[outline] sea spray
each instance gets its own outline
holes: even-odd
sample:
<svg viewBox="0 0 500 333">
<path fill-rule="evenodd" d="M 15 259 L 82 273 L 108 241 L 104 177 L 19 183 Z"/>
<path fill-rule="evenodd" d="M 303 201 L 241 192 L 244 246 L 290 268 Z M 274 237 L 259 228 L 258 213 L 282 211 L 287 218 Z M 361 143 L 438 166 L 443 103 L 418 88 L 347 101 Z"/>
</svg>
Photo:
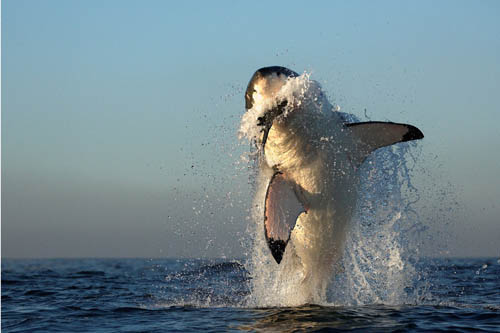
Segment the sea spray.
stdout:
<svg viewBox="0 0 500 333">
<path fill-rule="evenodd" d="M 355 305 L 380 303 L 394 305 L 399 304 L 418 303 L 427 289 L 422 277 L 424 273 L 419 271 L 419 247 L 424 227 L 414 206 L 419 199 L 419 192 L 412 184 L 408 156 L 413 143 L 401 143 L 393 147 L 382 148 L 372 154 L 365 162 L 361 169 L 360 188 L 357 209 L 352 222 L 343 258 L 343 271 L 335 277 L 330 286 L 329 301 L 336 304 Z"/>
</svg>

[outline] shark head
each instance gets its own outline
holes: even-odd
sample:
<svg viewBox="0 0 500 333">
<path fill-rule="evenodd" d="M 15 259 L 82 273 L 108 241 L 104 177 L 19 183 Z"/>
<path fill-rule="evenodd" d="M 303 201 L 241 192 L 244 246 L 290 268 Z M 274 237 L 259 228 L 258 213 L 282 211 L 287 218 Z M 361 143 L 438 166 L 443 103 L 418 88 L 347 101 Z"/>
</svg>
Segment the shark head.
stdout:
<svg viewBox="0 0 500 333">
<path fill-rule="evenodd" d="M 284 114 L 286 109 L 290 107 L 288 98 L 283 94 L 283 87 L 290 83 L 291 79 L 299 78 L 299 74 L 287 68 L 278 66 L 272 66 L 258 69 L 251 78 L 246 90 L 245 97 L 245 105 L 247 112 L 244 117 L 244 121 L 248 128 L 242 131 L 246 136 L 257 138 L 260 143 L 264 146 L 270 129 L 275 119 Z"/>
</svg>

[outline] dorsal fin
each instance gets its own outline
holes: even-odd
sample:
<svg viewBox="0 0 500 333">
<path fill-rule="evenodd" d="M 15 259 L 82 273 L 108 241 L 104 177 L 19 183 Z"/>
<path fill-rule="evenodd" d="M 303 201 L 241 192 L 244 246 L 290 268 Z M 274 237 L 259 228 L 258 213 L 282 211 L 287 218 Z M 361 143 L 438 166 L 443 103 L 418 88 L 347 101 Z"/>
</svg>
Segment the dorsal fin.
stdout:
<svg viewBox="0 0 500 333">
<path fill-rule="evenodd" d="M 403 124 L 388 122 L 374 122 L 349 123 L 345 125 L 352 133 L 357 141 L 357 149 L 359 153 L 359 159 L 358 163 L 361 164 L 368 155 L 376 149 L 394 144 L 400 142 L 422 139 L 424 136 L 420 130 L 414 126 L 407 124 Z"/>
</svg>

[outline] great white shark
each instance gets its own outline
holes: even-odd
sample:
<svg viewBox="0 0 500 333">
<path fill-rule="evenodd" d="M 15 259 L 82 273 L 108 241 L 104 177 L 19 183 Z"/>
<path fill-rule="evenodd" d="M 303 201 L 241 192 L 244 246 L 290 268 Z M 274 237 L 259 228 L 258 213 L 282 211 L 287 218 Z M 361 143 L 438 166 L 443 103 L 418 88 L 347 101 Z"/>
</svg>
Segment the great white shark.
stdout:
<svg viewBox="0 0 500 333">
<path fill-rule="evenodd" d="M 258 151 L 260 173 L 266 177 L 265 195 L 261 198 L 264 209 L 261 217 L 262 229 L 271 254 L 277 264 L 288 261 L 294 261 L 294 269 L 301 270 L 302 282 L 303 302 L 315 302 L 325 294 L 327 285 L 334 272 L 343 250 L 347 229 L 355 208 L 358 192 L 360 166 L 370 153 L 379 148 L 402 142 L 421 139 L 425 136 L 413 125 L 377 121 L 351 123 L 347 114 L 337 111 L 328 100 L 318 83 L 285 67 L 273 66 L 259 69 L 252 76 L 245 93 L 246 112 L 243 116 L 240 131 L 251 140 Z"/>
</svg>

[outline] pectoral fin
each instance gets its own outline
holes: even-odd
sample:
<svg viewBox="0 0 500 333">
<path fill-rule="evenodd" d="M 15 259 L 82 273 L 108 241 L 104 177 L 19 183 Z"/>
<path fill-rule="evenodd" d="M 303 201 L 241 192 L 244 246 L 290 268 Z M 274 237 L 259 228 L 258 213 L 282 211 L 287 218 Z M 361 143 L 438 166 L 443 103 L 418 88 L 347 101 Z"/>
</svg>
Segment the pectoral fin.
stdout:
<svg viewBox="0 0 500 333">
<path fill-rule="evenodd" d="M 297 194 L 297 186 L 286 178 L 281 172 L 276 172 L 271 179 L 267 191 L 265 200 L 264 223 L 266 240 L 273 256 L 278 264 L 281 262 L 284 252 L 292 231 L 300 214 L 306 211 Z"/>
<path fill-rule="evenodd" d="M 414 126 L 406 124 L 401 124 L 389 122 L 363 122 L 359 123 L 344 124 L 352 133 L 358 141 L 359 160 L 358 163 L 361 164 L 368 155 L 375 150 L 382 147 L 391 145 L 400 142 L 422 139 L 424 136 L 420 130 Z"/>
</svg>

